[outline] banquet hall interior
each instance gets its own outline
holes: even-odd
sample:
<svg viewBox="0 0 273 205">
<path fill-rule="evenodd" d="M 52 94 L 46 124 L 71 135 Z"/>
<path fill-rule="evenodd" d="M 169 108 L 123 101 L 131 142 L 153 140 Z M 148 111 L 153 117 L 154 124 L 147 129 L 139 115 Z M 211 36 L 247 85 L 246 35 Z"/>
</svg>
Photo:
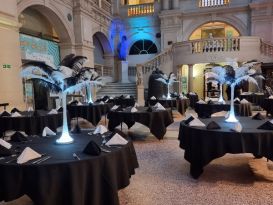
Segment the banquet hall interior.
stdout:
<svg viewBox="0 0 273 205">
<path fill-rule="evenodd" d="M 40 0 L 2 0 L 0 11 L 0 205 L 204 205 L 247 205 L 273 204 L 273 57 L 273 0 Z"/>
</svg>

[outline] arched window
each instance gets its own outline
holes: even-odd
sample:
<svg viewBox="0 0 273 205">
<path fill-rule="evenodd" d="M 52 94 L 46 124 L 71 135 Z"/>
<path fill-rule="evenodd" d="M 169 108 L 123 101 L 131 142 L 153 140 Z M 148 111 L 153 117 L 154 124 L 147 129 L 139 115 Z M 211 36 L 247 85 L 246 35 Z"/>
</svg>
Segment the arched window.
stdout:
<svg viewBox="0 0 273 205">
<path fill-rule="evenodd" d="M 142 39 L 144 40 L 139 40 L 134 43 L 131 47 L 129 53 L 129 55 L 135 55 L 152 54 L 156 54 L 158 51 L 156 45 L 150 40 Z"/>
</svg>

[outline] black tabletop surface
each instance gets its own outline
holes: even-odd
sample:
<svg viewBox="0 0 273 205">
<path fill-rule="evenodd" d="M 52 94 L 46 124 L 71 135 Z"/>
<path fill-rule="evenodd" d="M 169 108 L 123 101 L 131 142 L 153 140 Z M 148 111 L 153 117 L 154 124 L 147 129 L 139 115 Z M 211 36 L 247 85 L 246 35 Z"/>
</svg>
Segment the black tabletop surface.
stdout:
<svg viewBox="0 0 273 205">
<path fill-rule="evenodd" d="M 131 108 L 128 108 L 123 111 L 111 111 L 108 113 L 108 117 L 109 121 L 108 126 L 109 130 L 112 130 L 123 122 L 128 126 L 128 128 L 132 127 L 135 123 L 136 122 L 138 122 L 146 126 L 150 129 L 151 133 L 155 135 L 155 137 L 162 140 L 166 132 L 166 127 L 170 125 L 173 121 L 172 113 L 170 108 L 165 109 L 167 110 L 162 110 L 149 112 L 147 111 L 148 107 L 137 107 L 138 112 L 132 113 L 130 112 Z"/>
<path fill-rule="evenodd" d="M 77 117 L 81 117 L 89 121 L 94 125 L 97 125 L 101 119 L 102 116 L 107 114 L 109 111 L 112 105 L 111 103 L 103 103 L 105 104 L 98 103 L 94 103 L 92 104 L 74 105 L 68 105 L 67 108 L 70 117 L 73 118 Z"/>
<path fill-rule="evenodd" d="M 119 204 L 118 195 L 117 191 L 127 186 L 129 183 L 130 176 L 134 174 L 138 164 L 135 151 L 131 141 L 126 145 L 119 147 L 107 148 L 111 153 L 102 153 L 98 156 L 90 156 L 81 152 L 91 139 L 99 144 L 102 140 L 101 136 L 95 135 L 90 136 L 86 133 L 78 135 L 72 135 L 75 143 L 66 145 L 58 145 L 55 143 L 56 137 L 52 138 L 30 138 L 33 140 L 23 144 L 13 144 L 13 146 L 22 150 L 27 146 L 40 153 L 45 153 L 51 156 L 50 159 L 40 164 L 34 165 L 31 161 L 21 165 L 15 163 L 4 163 L 11 158 L 0 161 L 0 200 L 12 200 L 26 194 L 34 201 L 35 205 L 104 205 Z M 82 159 L 78 160 L 73 157 L 74 152 Z"/>
<path fill-rule="evenodd" d="M 195 110 L 198 115 L 198 117 L 203 118 L 210 118 L 212 114 L 217 112 L 224 111 L 228 111 L 230 110 L 230 106 L 229 102 L 226 104 L 222 104 L 215 102 L 214 102 L 210 104 L 205 103 L 205 104 L 200 103 L 196 103 L 195 106 Z M 235 102 L 234 106 L 235 112 L 236 115 L 241 116 L 251 116 L 252 114 L 251 108 L 251 104 L 249 103 L 236 104 Z"/>
<path fill-rule="evenodd" d="M 205 166 L 214 159 L 221 157 L 227 153 L 252 153 L 256 156 L 263 156 L 273 160 L 273 132 L 269 130 L 256 129 L 268 120 L 254 120 L 249 117 L 238 117 L 238 119 L 242 125 L 243 129 L 241 133 L 237 132 L 231 131 L 232 123 L 225 122 L 223 117 L 216 117 L 218 118 L 200 119 L 206 126 L 209 122 L 214 121 L 221 126 L 221 130 L 207 130 L 206 127 L 191 127 L 187 125 L 182 121 L 180 125 L 179 135 L 180 147 L 185 150 L 184 158 L 191 164 L 190 172 L 193 177 L 198 178 L 202 174 L 204 165 Z"/>
<path fill-rule="evenodd" d="M 176 108 L 182 115 L 187 111 L 185 110 L 189 107 L 190 101 L 189 99 L 174 98 L 168 99 L 164 99 L 161 98 L 157 99 L 151 99 L 147 100 L 147 105 L 149 106 L 153 106 L 158 102 L 164 106 L 164 107 L 169 108 Z"/>
<path fill-rule="evenodd" d="M 24 131 L 29 135 L 37 135 L 41 134 L 43 130 L 46 126 L 50 128 L 51 130 L 56 131 L 56 129 L 60 126 L 62 126 L 62 117 L 63 113 L 53 114 L 46 114 L 50 111 L 39 110 L 35 112 L 39 115 L 34 115 L 34 111 L 28 112 L 24 111 L 19 113 L 23 116 L 17 117 L 0 117 L 0 136 L 2 136 L 5 131 L 9 130 Z"/>
</svg>

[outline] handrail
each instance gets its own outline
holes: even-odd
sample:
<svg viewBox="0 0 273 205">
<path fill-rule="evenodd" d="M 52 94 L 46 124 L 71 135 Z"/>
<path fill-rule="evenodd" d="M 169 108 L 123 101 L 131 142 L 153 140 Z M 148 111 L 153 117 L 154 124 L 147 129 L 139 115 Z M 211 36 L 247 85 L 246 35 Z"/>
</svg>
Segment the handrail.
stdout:
<svg viewBox="0 0 273 205">
<path fill-rule="evenodd" d="M 273 56 L 273 44 L 266 42 L 265 43 L 262 39 L 261 41 L 261 53 L 267 56 Z"/>
</svg>

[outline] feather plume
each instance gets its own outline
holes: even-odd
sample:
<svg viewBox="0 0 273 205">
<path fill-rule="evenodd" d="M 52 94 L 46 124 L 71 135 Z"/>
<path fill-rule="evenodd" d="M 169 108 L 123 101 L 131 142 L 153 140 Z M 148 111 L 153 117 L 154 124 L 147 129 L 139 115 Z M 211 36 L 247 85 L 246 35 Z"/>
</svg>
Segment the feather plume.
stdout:
<svg viewBox="0 0 273 205">
<path fill-rule="evenodd" d="M 167 84 L 167 81 L 163 78 L 157 78 L 156 80 L 165 84 Z"/>
</svg>

